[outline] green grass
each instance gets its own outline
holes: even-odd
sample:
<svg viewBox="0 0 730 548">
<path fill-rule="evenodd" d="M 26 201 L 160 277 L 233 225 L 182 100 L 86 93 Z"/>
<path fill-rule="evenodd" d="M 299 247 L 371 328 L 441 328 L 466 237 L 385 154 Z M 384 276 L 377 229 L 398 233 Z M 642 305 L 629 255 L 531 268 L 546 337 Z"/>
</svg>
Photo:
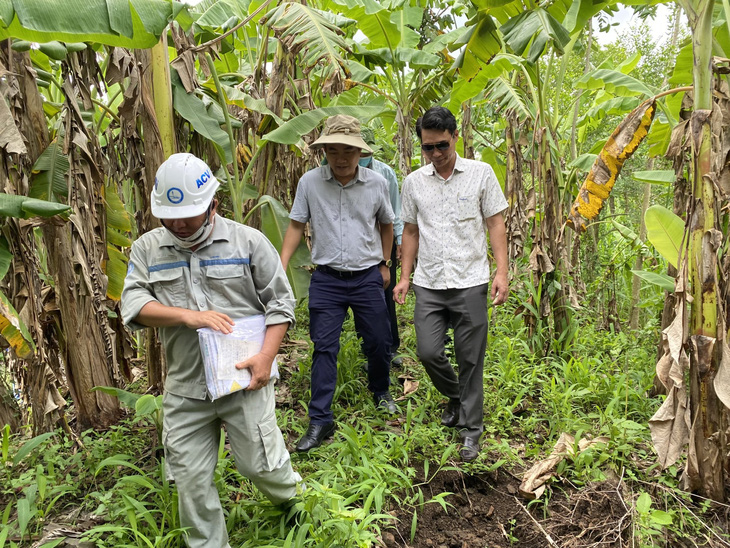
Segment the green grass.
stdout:
<svg viewBox="0 0 730 548">
<path fill-rule="evenodd" d="M 657 469 L 646 423 L 661 402 L 645 396 L 653 381 L 655 327 L 639 334 L 606 332 L 583 320 L 568 355 L 539 357 L 532 353 L 520 316 L 503 307 L 491 328 L 485 364 L 485 431 L 482 457 L 466 466 L 458 461 L 456 432 L 439 425 L 440 410 L 445 400 L 433 387 L 416 360 L 412 297 L 400 310 L 403 364 L 392 376 L 394 397 L 403 395 L 398 375 L 409 376 L 421 383 L 415 392 L 399 403 L 403 415 L 394 420 L 377 412 L 367 388 L 364 360 L 351 318 L 346 321 L 339 358 L 338 382 L 333 409 L 339 427 L 331 442 L 306 454 L 292 454 L 293 465 L 305 480 L 296 503 L 281 508 L 271 504 L 235 469 L 232 458 L 222 443 L 215 479 L 224 506 L 232 547 L 375 546 L 382 532 L 393 526 L 395 510 L 413 510 L 412 535 L 418 525 L 419 509 L 430 502 L 449 507 L 446 493 L 429 500 L 424 494 L 423 476 L 430 478 L 439 471 L 458 468 L 477 475 L 503 467 L 518 474 L 549 453 L 563 431 L 579 438 L 607 436 L 610 442 L 563 461 L 543 500 L 531 504 L 546 509 L 553 489 L 560 490 L 563 481 L 578 487 L 613 476 L 624 478 L 634 494 L 627 504 L 635 506 L 634 534 L 638 546 L 650 546 L 658 540 L 660 527 L 679 537 L 689 537 L 705 530 L 701 517 L 704 509 L 677 491 L 680 463 L 666 471 Z M 152 415 L 129 418 L 105 433 L 85 432 L 77 442 L 60 432 L 30 441 L 3 433 L 4 476 L 0 491 L 0 546 L 21 546 L 20 538 L 36 540 L 50 520 L 66 519 L 70 529 L 97 514 L 105 519 L 85 532 L 85 538 L 100 547 L 182 547 L 175 488 L 166 481 Z M 278 413 L 280 427 L 288 439 L 296 441 L 306 428 L 311 346 L 296 346 L 290 358 Z M 298 309 L 299 324 L 289 338 L 307 342 L 305 307 Z"/>
</svg>

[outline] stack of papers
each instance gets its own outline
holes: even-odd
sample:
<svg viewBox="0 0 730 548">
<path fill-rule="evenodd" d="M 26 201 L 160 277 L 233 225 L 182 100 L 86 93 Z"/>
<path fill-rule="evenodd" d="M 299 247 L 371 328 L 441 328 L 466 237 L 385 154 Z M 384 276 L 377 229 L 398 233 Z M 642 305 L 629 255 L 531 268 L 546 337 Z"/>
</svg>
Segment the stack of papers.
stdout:
<svg viewBox="0 0 730 548">
<path fill-rule="evenodd" d="M 251 379 L 251 373 L 247 368 L 237 369 L 235 365 L 248 359 L 258 353 L 262 349 L 266 328 L 264 315 L 257 315 L 235 320 L 232 333 L 224 334 L 209 328 L 198 329 L 199 340 L 204 363 L 207 387 L 213 400 L 243 389 L 249 386 Z M 278 378 L 278 365 L 274 358 L 271 373 L 271 378 Z"/>
</svg>

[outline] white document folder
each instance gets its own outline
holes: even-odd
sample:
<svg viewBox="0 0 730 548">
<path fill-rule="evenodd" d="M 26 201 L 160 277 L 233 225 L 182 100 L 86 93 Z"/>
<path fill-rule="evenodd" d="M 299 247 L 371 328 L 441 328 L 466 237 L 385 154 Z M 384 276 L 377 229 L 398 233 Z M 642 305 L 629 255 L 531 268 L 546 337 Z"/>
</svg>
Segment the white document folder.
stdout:
<svg viewBox="0 0 730 548">
<path fill-rule="evenodd" d="M 213 400 L 243 389 L 249 386 L 251 379 L 251 372 L 247 369 L 237 369 L 235 365 L 248 359 L 258 353 L 263 345 L 266 328 L 264 315 L 256 315 L 234 320 L 233 333 L 225 334 L 209 328 L 198 328 L 199 341 L 204 363 L 207 386 Z M 273 360 L 271 374 L 271 378 L 279 378 L 277 359 Z"/>
</svg>

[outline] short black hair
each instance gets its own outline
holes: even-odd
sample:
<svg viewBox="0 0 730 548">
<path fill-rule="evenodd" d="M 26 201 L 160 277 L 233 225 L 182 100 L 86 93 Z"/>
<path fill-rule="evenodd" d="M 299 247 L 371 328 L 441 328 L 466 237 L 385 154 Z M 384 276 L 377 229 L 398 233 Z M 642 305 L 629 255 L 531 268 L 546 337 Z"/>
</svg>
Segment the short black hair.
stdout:
<svg viewBox="0 0 730 548">
<path fill-rule="evenodd" d="M 454 135 L 457 129 L 457 124 L 455 116 L 446 108 L 441 106 L 435 106 L 428 109 L 421 119 L 421 129 L 444 131 L 445 130 Z M 417 132 L 420 140 L 421 137 L 421 132 L 419 129 L 417 123 Z"/>
<path fill-rule="evenodd" d="M 416 132 L 419 139 L 420 140 L 422 136 L 422 117 L 418 117 L 415 124 Z"/>
</svg>

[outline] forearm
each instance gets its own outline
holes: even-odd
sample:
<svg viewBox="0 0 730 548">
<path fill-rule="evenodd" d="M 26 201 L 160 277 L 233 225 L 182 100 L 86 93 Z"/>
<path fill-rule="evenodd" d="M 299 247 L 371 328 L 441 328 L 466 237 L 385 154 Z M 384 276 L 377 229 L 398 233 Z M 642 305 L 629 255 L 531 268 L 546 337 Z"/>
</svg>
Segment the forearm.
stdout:
<svg viewBox="0 0 730 548">
<path fill-rule="evenodd" d="M 282 245 L 281 256 L 281 263 L 285 270 L 291 257 L 299 245 L 304 233 L 305 223 L 301 223 L 290 219 L 290 222 L 286 231 Z"/>
<path fill-rule="evenodd" d="M 282 342 L 290 325 L 289 323 L 281 323 L 279 324 L 273 324 L 267 326 L 263 345 L 260 353 L 271 358 L 272 362 L 278 352 Z"/>
<path fill-rule="evenodd" d="M 142 307 L 135 319 L 136 322 L 149 327 L 166 327 L 186 325 L 186 318 L 192 311 L 183 308 L 167 306 L 157 301 L 150 301 Z"/>
<path fill-rule="evenodd" d="M 409 279 L 413 271 L 413 267 L 417 254 L 419 242 L 419 231 L 417 225 L 406 223 L 404 227 L 401 248 L 401 280 L 405 279 Z"/>
<path fill-rule="evenodd" d="M 389 260 L 391 256 L 393 243 L 393 223 L 387 224 L 379 223 L 379 229 L 381 238 L 383 259 L 385 260 Z"/>
<path fill-rule="evenodd" d="M 496 270 L 497 274 L 506 276 L 508 272 L 508 249 L 506 237 L 506 228 L 501 213 L 487 219 L 487 226 L 489 234 L 490 243 L 496 263 Z"/>
</svg>

